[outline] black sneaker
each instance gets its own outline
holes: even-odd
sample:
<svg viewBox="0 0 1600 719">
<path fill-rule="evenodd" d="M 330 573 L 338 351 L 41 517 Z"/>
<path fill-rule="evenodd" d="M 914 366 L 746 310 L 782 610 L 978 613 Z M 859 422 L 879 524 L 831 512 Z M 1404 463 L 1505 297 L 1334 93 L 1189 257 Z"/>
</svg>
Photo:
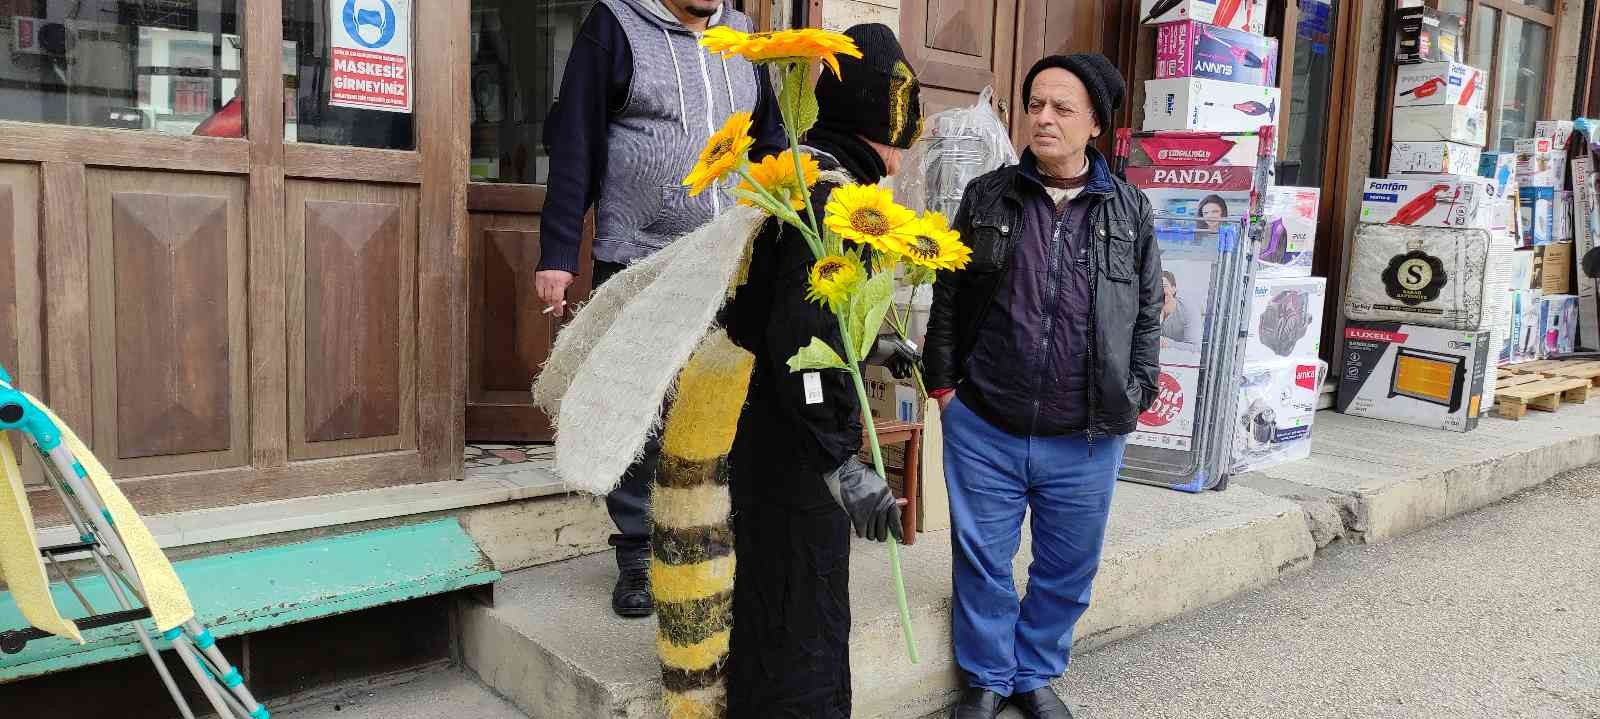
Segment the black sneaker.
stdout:
<svg viewBox="0 0 1600 719">
<path fill-rule="evenodd" d="M 995 719 L 1007 705 L 1007 699 L 992 691 L 980 688 L 969 688 L 964 691 L 960 700 L 952 712 L 951 719 Z"/>
<path fill-rule="evenodd" d="M 1068 708 L 1050 686 L 1047 685 L 1026 693 L 1013 695 L 1010 699 L 1010 703 L 1015 706 L 1029 719 L 1073 719 L 1072 715 Z"/>
<path fill-rule="evenodd" d="M 619 551 L 617 556 L 618 578 L 613 593 L 612 601 L 614 611 L 618 616 L 626 618 L 637 618 L 651 616 L 655 609 L 651 593 L 649 571 L 650 557 L 648 551 L 641 552 L 631 551 L 626 553 Z"/>
</svg>

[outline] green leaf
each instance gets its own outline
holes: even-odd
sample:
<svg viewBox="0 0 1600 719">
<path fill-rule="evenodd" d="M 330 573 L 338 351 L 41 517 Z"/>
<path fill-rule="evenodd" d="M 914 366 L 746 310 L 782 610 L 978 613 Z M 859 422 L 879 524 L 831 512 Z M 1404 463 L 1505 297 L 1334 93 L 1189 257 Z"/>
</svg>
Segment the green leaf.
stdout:
<svg viewBox="0 0 1600 719">
<path fill-rule="evenodd" d="M 852 336 L 847 342 L 854 341 L 858 349 L 857 357 L 866 357 L 872 349 L 887 312 L 892 302 L 894 291 L 894 280 L 892 272 L 878 272 L 866 281 L 852 297 L 849 322 Z"/>
<path fill-rule="evenodd" d="M 786 362 L 792 372 L 822 369 L 847 369 L 846 363 L 833 349 L 819 338 L 813 337 L 808 345 L 801 349 Z"/>
<path fill-rule="evenodd" d="M 810 75 L 810 63 L 788 63 L 781 74 L 782 86 L 779 93 L 779 101 L 783 116 L 793 124 L 792 130 L 796 137 L 803 136 L 815 124 L 819 112 L 817 99 L 809 81 Z"/>
</svg>

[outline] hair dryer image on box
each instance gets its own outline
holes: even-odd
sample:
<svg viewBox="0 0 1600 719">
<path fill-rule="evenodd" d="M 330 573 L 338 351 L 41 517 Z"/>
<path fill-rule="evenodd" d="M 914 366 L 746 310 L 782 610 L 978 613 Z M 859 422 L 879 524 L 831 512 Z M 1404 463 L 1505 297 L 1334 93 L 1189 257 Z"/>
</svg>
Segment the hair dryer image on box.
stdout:
<svg viewBox="0 0 1600 719">
<path fill-rule="evenodd" d="M 1281 357 L 1287 357 L 1293 352 L 1300 339 L 1304 337 L 1313 322 L 1309 306 L 1309 293 L 1302 290 L 1289 289 L 1280 292 L 1272 298 L 1261 318 L 1257 329 L 1262 344 Z"/>
</svg>

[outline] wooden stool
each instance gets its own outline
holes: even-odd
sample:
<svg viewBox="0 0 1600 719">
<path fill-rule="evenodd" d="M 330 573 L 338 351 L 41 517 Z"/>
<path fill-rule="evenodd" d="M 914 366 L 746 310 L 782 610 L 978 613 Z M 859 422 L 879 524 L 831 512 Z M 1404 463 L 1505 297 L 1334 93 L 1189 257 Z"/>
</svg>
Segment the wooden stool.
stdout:
<svg viewBox="0 0 1600 719">
<path fill-rule="evenodd" d="M 920 477 L 919 462 L 922 432 L 922 423 L 879 419 L 874 422 L 881 448 L 902 443 L 905 447 L 905 458 L 901 470 L 903 479 L 901 497 L 908 502 L 902 509 L 903 544 L 908 545 L 914 544 L 917 530 L 918 499 L 920 494 Z M 863 453 L 868 455 L 870 462 L 870 444 L 864 434 L 863 439 Z M 885 461 L 885 472 L 889 471 L 890 465 Z"/>
</svg>

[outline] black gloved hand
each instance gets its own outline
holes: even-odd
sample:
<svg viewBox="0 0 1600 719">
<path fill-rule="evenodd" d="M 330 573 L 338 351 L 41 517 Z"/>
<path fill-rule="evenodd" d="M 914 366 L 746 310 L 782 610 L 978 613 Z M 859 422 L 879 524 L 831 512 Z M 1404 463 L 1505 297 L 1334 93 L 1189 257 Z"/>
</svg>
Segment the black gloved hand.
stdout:
<svg viewBox="0 0 1600 719">
<path fill-rule="evenodd" d="M 858 536 L 880 542 L 885 541 L 892 535 L 896 541 L 902 539 L 901 509 L 883 477 L 854 457 L 823 477 L 831 494 L 850 519 Z"/>
<path fill-rule="evenodd" d="M 870 354 L 866 359 L 867 363 L 886 367 L 896 379 L 905 379 L 911 376 L 913 369 L 921 369 L 922 357 L 915 345 L 891 332 L 880 334 Z"/>
</svg>

